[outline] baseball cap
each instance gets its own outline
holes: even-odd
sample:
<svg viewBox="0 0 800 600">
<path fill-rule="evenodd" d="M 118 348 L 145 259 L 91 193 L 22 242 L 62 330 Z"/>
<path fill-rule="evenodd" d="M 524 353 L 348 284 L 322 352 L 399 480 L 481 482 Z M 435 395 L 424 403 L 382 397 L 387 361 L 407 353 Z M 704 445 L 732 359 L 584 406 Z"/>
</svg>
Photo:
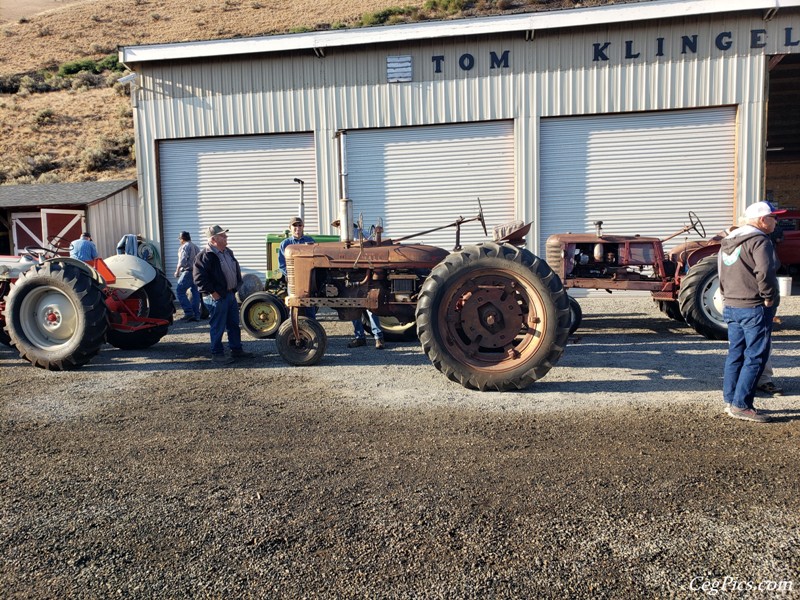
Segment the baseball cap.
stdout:
<svg viewBox="0 0 800 600">
<path fill-rule="evenodd" d="M 219 234 L 228 232 L 228 229 L 224 229 L 218 225 L 214 225 L 207 228 L 206 233 L 206 237 L 209 238 Z"/>
<path fill-rule="evenodd" d="M 762 201 L 749 205 L 745 210 L 744 216 L 748 219 L 755 219 L 767 216 L 775 216 L 783 214 L 787 212 L 786 210 L 780 210 L 767 201 Z"/>
<path fill-rule="evenodd" d="M 303 219 L 298 216 L 299 217 L 293 217 L 290 222 L 290 227 L 296 225 L 304 225 Z"/>
</svg>

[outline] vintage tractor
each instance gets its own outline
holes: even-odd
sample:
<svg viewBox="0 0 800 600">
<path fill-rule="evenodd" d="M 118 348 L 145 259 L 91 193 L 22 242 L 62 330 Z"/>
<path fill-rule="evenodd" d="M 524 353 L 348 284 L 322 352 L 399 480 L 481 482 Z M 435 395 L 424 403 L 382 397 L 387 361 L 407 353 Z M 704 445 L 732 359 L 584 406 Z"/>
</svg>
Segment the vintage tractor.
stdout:
<svg viewBox="0 0 800 600">
<path fill-rule="evenodd" d="M 649 237 L 609 235 L 602 232 L 602 221 L 595 222 L 596 234 L 555 234 L 546 241 L 546 260 L 562 280 L 566 288 L 587 289 L 649 291 L 661 310 L 672 319 L 684 321 L 707 339 L 727 340 L 727 327 L 722 318 L 722 300 L 719 288 L 716 257 L 723 233 L 708 240 L 694 240 L 675 247 L 666 258 L 662 243 L 693 230 L 702 238 L 706 237 L 705 229 L 695 213 L 689 211 L 689 224 L 674 234 L 662 239 Z M 581 316 L 580 306 L 570 297 L 571 332 L 578 328 Z"/>
<path fill-rule="evenodd" d="M 143 349 L 157 343 L 167 332 L 174 315 L 174 296 L 169 282 L 163 273 L 138 257 L 125 254 L 85 262 L 57 255 L 57 248 L 26 247 L 24 256 L 0 258 L 0 341 L 16 348 L 21 357 L 38 367 L 53 370 L 68 370 L 78 368 L 90 361 L 105 342 L 122 349 Z"/>
<path fill-rule="evenodd" d="M 246 274 L 238 293 L 240 302 L 240 320 L 242 327 L 248 334 L 257 339 L 274 338 L 280 326 L 290 316 L 284 301 L 286 294 L 286 281 L 278 266 L 278 253 L 280 244 L 289 234 L 288 230 L 281 234 L 266 234 L 266 281 L 262 283 L 256 274 Z M 319 242 L 339 240 L 339 236 L 330 236 L 313 234 L 308 236 Z"/>
<path fill-rule="evenodd" d="M 523 247 L 529 226 L 519 223 L 495 230 L 495 241 L 460 247 L 460 225 L 477 220 L 486 228 L 481 211 L 477 216 L 394 241 L 383 238 L 380 225 L 354 240 L 349 226 L 338 242 L 290 246 L 286 252 L 290 317 L 281 325 L 275 339 L 280 356 L 292 365 L 314 365 L 322 359 L 328 342 L 324 328 L 316 321 L 300 315 L 301 307 L 327 307 L 336 311 L 340 320 L 359 319 L 366 308 L 379 316 L 390 316 L 402 324 L 415 322 L 422 348 L 434 365 L 450 379 L 470 389 L 495 390 L 521 389 L 544 376 L 561 357 L 568 337 L 569 311 L 567 296 L 560 280 L 545 262 Z M 452 253 L 437 247 L 399 242 L 447 227 L 456 228 L 456 247 Z M 352 223 L 351 209 L 343 209 L 341 222 Z"/>
</svg>

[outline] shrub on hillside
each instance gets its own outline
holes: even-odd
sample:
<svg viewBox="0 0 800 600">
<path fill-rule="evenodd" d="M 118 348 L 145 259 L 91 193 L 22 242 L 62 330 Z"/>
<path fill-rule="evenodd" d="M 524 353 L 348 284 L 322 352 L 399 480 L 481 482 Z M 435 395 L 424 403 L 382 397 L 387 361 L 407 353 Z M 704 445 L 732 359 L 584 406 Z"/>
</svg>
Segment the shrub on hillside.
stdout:
<svg viewBox="0 0 800 600">
<path fill-rule="evenodd" d="M 73 90 L 83 90 L 105 86 L 105 78 L 101 75 L 84 71 L 79 73 L 72 78 L 71 86 Z"/>
<path fill-rule="evenodd" d="M 361 26 L 372 26 L 401 21 L 407 18 L 414 18 L 418 10 L 416 7 L 390 7 L 380 11 L 363 15 L 361 19 Z"/>
<path fill-rule="evenodd" d="M 53 122 L 55 114 L 53 110 L 49 108 L 47 108 L 40 111 L 35 115 L 34 119 L 35 125 L 41 126 L 49 124 Z"/>
<path fill-rule="evenodd" d="M 83 72 L 95 73 L 99 72 L 97 69 L 97 62 L 92 59 L 82 59 L 65 63 L 59 68 L 58 73 L 59 76 L 64 77 L 77 74 Z"/>
<path fill-rule="evenodd" d="M 79 165 L 81 169 L 88 172 L 104 170 L 110 168 L 122 168 L 130 166 L 133 162 L 133 148 L 134 140 L 132 135 L 127 134 L 112 138 L 102 138 L 92 146 L 82 151 L 79 157 Z"/>
<path fill-rule="evenodd" d="M 10 76 L 0 76 L 0 93 L 7 94 L 16 94 L 19 89 L 20 75 L 12 75 Z"/>
</svg>

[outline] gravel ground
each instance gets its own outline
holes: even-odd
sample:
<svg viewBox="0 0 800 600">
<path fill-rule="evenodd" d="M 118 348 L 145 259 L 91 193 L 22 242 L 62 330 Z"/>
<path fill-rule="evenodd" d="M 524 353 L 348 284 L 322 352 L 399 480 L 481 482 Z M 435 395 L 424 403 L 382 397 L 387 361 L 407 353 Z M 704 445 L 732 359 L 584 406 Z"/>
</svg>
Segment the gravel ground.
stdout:
<svg viewBox="0 0 800 600">
<path fill-rule="evenodd" d="M 757 400 L 777 421 L 766 426 L 736 421 L 723 415 L 720 387 L 726 344 L 709 341 L 661 315 L 649 299 L 616 296 L 580 299 L 585 319 L 556 368 L 529 389 L 518 393 L 474 393 L 448 381 L 430 365 L 416 343 L 390 344 L 382 353 L 370 347 L 347 350 L 350 325 L 323 314 L 330 345 L 321 366 L 295 369 L 282 364 L 271 340 L 245 341 L 258 357 L 217 369 L 207 357 L 207 323 L 177 323 L 160 344 L 144 352 L 124 352 L 108 347 L 86 368 L 74 373 L 50 373 L 29 366 L 0 346 L 0 598 L 550 598 L 691 597 L 725 590 L 739 597 L 800 596 L 800 297 L 786 298 L 779 312 L 782 321 L 775 333 L 774 367 L 787 395 Z"/>
</svg>

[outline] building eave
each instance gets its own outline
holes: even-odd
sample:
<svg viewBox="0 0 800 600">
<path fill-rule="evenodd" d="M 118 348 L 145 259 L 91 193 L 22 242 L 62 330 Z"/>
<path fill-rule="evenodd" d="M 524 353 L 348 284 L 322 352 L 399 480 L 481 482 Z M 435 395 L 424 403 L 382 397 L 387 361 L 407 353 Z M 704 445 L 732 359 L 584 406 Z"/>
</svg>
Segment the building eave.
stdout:
<svg viewBox="0 0 800 600">
<path fill-rule="evenodd" d="M 692 17 L 710 14 L 763 10 L 767 16 L 782 8 L 800 6 L 800 0 L 671 0 L 650 0 L 641 2 L 529 13 L 376 27 L 230 39 L 120 47 L 118 60 L 129 66 L 148 62 L 208 58 L 309 50 L 323 57 L 326 49 L 345 47 L 458 37 L 594 26 L 616 23 Z"/>
</svg>

